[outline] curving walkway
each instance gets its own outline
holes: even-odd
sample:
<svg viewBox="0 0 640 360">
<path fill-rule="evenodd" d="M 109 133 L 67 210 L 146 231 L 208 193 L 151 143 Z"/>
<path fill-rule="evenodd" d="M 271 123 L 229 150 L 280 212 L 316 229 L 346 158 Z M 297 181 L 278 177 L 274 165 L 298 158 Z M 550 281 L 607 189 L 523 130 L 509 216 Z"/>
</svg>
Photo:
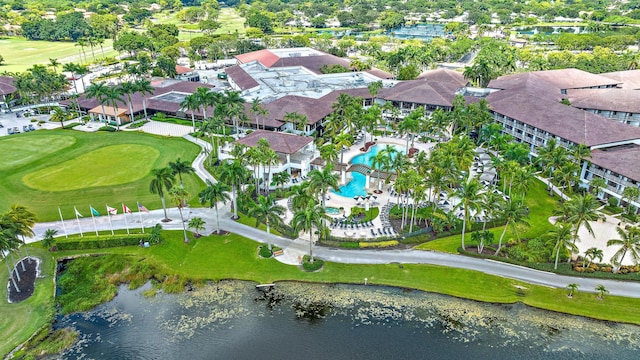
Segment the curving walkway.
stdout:
<svg viewBox="0 0 640 360">
<path fill-rule="evenodd" d="M 490 260 L 473 258 L 460 255 L 428 251 L 410 250 L 350 250 L 314 247 L 314 253 L 317 257 L 334 262 L 358 264 L 377 264 L 400 263 L 427 264 L 479 271 L 484 273 L 513 279 L 533 284 L 558 288 L 564 288 L 571 283 L 580 284 L 580 292 L 593 292 L 597 284 L 603 284 L 613 295 L 640 298 L 640 282 L 632 282 L 564 276 L 500 262 Z M 309 241 L 305 236 L 292 240 L 277 236 L 271 235 L 271 242 L 284 249 L 284 255 L 275 258 L 285 263 L 297 264 L 302 255 L 308 253 Z M 268 242 L 266 232 L 231 220 L 229 204 L 220 209 L 221 228 L 261 243 Z M 147 213 L 121 214 L 110 217 L 114 229 L 125 229 L 125 215 L 130 228 L 153 226 L 163 218 L 163 210 L 159 209 Z M 206 208 L 192 208 L 185 215 L 186 221 L 195 216 L 201 217 L 206 223 L 205 233 L 209 233 L 216 229 L 215 210 Z M 96 218 L 95 229 L 91 218 L 80 219 L 79 224 L 85 234 L 90 234 L 96 229 L 109 231 L 110 227 L 107 216 Z M 60 235 L 64 234 L 61 221 L 45 223 L 39 223 L 34 226 L 35 237 L 26 242 L 40 241 L 46 229 L 57 229 Z M 204 169 L 205 156 L 201 153 L 193 163 L 199 176 L 204 180 L 213 178 Z M 68 220 L 64 223 L 67 234 L 76 234 L 81 231 L 77 221 Z M 164 228 L 170 230 L 183 229 L 180 220 L 174 220 L 168 223 L 163 223 Z M 185 135 L 186 139 L 205 148 L 209 143 Z M 167 213 L 171 219 L 180 219 L 177 208 L 170 208 Z"/>
</svg>

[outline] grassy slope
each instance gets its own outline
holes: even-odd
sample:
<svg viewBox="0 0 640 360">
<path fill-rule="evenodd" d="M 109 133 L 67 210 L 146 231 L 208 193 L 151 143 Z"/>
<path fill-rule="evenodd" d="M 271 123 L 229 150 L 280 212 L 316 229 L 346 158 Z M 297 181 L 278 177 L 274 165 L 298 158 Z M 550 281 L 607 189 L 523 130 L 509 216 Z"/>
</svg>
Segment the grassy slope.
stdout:
<svg viewBox="0 0 640 360">
<path fill-rule="evenodd" d="M 5 285 L 8 281 L 8 274 L 5 263 L 0 264 L 3 271 L 0 272 L 0 316 L 0 354 L 6 354 L 18 345 L 26 340 L 36 331 L 50 322 L 53 315 L 53 284 L 52 277 L 54 266 L 53 258 L 49 253 L 41 249 L 29 249 L 30 255 L 35 255 L 44 261 L 41 264 L 42 278 L 37 280 L 35 292 L 30 298 L 22 302 L 15 304 L 9 304 L 7 301 L 7 289 Z"/>
<path fill-rule="evenodd" d="M 98 151 L 108 146 L 127 146 L 134 145 L 152 148 L 160 152 L 148 169 L 165 166 L 179 157 L 185 160 L 193 160 L 199 151 L 199 147 L 182 139 L 127 132 L 114 133 L 100 132 L 91 134 L 69 130 L 56 130 L 54 131 L 39 131 L 17 135 L 0 139 L 0 153 L 8 154 L 18 152 L 30 161 L 14 161 L 14 165 L 1 171 L 3 175 L 0 179 L 0 212 L 7 210 L 11 204 L 22 204 L 35 213 L 40 221 L 52 221 L 58 219 L 57 207 L 60 206 L 65 216 L 72 216 L 73 206 L 77 206 L 81 213 L 88 211 L 90 204 L 103 213 L 105 204 L 116 207 L 123 202 L 132 208 L 138 200 L 148 208 L 157 208 L 161 206 L 159 197 L 149 192 L 148 188 L 151 178 L 148 173 L 138 175 L 139 179 L 112 186 L 95 186 L 76 190 L 58 191 L 54 183 L 74 182 L 83 177 L 87 177 L 89 181 L 98 181 L 94 172 L 76 166 L 69 169 L 69 172 L 59 171 L 59 177 L 50 180 L 53 184 L 49 192 L 26 187 L 22 178 L 37 171 L 45 172 L 54 168 L 60 164 L 73 160 L 93 151 Z M 114 151 L 111 158 L 107 163 L 112 167 L 130 168 L 135 162 L 136 152 Z M 194 198 L 204 184 L 194 175 L 184 177 L 185 186 Z M 53 151 L 43 152 L 59 136 L 70 139 L 66 144 L 73 143 L 65 149 L 55 145 Z M 119 181 L 128 181 L 122 177 Z"/>
<path fill-rule="evenodd" d="M 545 185 L 541 181 L 535 180 L 532 183 L 525 201 L 530 210 L 529 218 L 527 219 L 528 225 L 523 224 L 518 227 L 521 238 L 534 238 L 542 235 L 548 232 L 552 227 L 548 220 L 557 205 L 557 197 L 550 197 L 545 189 Z M 457 249 L 461 244 L 461 235 L 456 235 L 439 239 L 417 246 L 416 249 L 425 250 L 433 250 L 452 253 L 457 253 Z M 504 227 L 498 227 L 490 230 L 494 235 L 495 243 L 497 244 Z M 509 226 L 502 243 L 506 243 L 511 238 L 515 239 L 515 235 Z M 465 240 L 466 244 L 472 244 L 470 234 L 465 234 Z"/>
<path fill-rule="evenodd" d="M 232 34 L 236 33 L 241 34 L 245 34 L 245 26 L 244 28 L 245 19 L 238 14 L 235 8 L 221 8 L 217 21 L 222 25 L 215 32 L 214 34 Z M 184 23 L 176 18 L 176 13 L 163 12 L 154 16 L 153 22 L 159 24 L 175 24 L 181 31 L 178 37 L 182 41 L 187 41 L 202 34 L 197 24 Z"/>
<path fill-rule="evenodd" d="M 56 58 L 60 63 L 75 62 L 84 62 L 84 54 L 81 61 L 79 54 L 80 47 L 74 45 L 77 43 L 68 42 L 32 41 L 19 37 L 4 37 L 0 39 L 0 48 L 5 61 L 3 66 L 0 66 L 0 71 L 17 72 L 23 71 L 35 64 L 49 65 L 49 58 Z M 110 57 L 117 55 L 116 51 L 112 50 L 112 40 L 107 39 L 103 45 L 105 52 L 105 56 Z M 95 58 L 100 60 L 103 56 L 99 46 L 94 48 Z M 89 47 L 85 47 L 85 53 L 89 62 L 93 61 L 93 56 Z M 57 71 L 62 71 L 60 66 Z"/>
<path fill-rule="evenodd" d="M 512 303 L 520 301 L 531 306 L 601 319 L 640 324 L 640 299 L 634 299 L 608 296 L 602 301 L 598 301 L 595 294 L 577 293 L 573 299 L 568 299 L 566 290 L 533 285 L 514 280 L 467 270 L 428 265 L 365 265 L 326 263 L 322 271 L 315 273 L 303 273 L 295 266 L 284 265 L 273 259 L 260 259 L 257 253 L 258 244 L 252 241 L 233 234 L 219 237 L 213 236 L 199 238 L 188 244 L 183 244 L 180 232 L 165 232 L 166 238 L 164 244 L 146 249 L 135 247 L 109 249 L 105 252 L 138 255 L 166 270 L 195 279 L 221 280 L 231 278 L 267 283 L 284 280 L 292 280 L 362 284 L 367 277 L 370 284 L 388 285 L 418 289 L 481 301 L 503 303 Z M 520 295 L 517 286 L 526 288 Z"/>
</svg>

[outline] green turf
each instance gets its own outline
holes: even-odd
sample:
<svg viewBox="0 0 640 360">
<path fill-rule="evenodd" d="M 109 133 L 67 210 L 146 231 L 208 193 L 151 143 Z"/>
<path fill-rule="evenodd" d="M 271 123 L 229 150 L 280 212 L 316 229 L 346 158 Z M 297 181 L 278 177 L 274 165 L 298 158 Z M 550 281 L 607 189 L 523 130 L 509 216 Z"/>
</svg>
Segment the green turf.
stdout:
<svg viewBox="0 0 640 360">
<path fill-rule="evenodd" d="M 376 265 L 343 264 L 326 262 L 322 271 L 315 273 L 302 272 L 297 266 L 285 265 L 274 259 L 261 259 L 258 254 L 258 243 L 236 235 L 202 237 L 185 244 L 179 231 L 165 231 L 165 241 L 160 245 L 149 248 L 130 247 L 102 249 L 100 253 L 115 253 L 136 255 L 168 272 L 199 280 L 241 279 L 264 283 L 286 280 L 362 284 L 366 277 L 370 284 L 398 286 L 417 289 L 487 302 L 504 303 L 522 302 L 535 307 L 601 319 L 640 324 L 640 299 L 608 296 L 602 301 L 598 301 L 595 294 L 579 293 L 572 299 L 568 299 L 566 290 L 534 285 L 515 280 L 468 270 L 429 265 L 394 264 Z M 70 255 L 78 252 L 64 252 L 56 256 Z"/>
<path fill-rule="evenodd" d="M 160 151 L 147 145 L 129 144 L 123 144 L 104 147 L 81 155 L 73 159 L 27 174 L 22 181 L 28 186 L 35 189 L 45 191 L 68 191 L 94 187 L 119 185 L 139 180 L 149 173 L 154 163 L 160 155 Z"/>
<path fill-rule="evenodd" d="M 60 150 L 71 146 L 77 141 L 73 136 L 54 135 L 40 136 L 37 141 L 27 142 L 22 138 L 10 138 L 0 141 L 0 154 L 3 154 L 0 164 L 0 170 L 5 171 L 12 169 L 16 169 L 24 165 L 28 164 L 49 153 L 54 153 Z"/>
<path fill-rule="evenodd" d="M 0 285 L 0 329 L 0 355 L 6 354 L 18 345 L 27 340 L 31 335 L 44 326 L 48 325 L 52 319 L 54 310 L 53 305 L 53 284 L 52 277 L 54 266 L 53 258 L 48 252 L 41 249 L 30 249 L 29 254 L 33 256 L 35 255 L 43 261 L 41 264 L 41 277 L 37 280 L 34 294 L 29 298 L 22 302 L 13 304 L 7 303 L 7 290 L 8 274 L 5 263 L 0 263 Z"/>
<path fill-rule="evenodd" d="M 553 211 L 557 206 L 558 202 L 558 198 L 549 196 L 544 184 L 538 180 L 534 180 L 531 185 L 527 195 L 525 201 L 530 210 L 530 214 L 527 220 L 528 225 L 518 225 L 520 238 L 534 238 L 545 234 L 553 227 L 549 221 Z M 461 235 L 454 235 L 419 245 L 415 249 L 426 250 L 433 250 L 452 253 L 457 253 L 457 249 L 461 246 Z M 504 227 L 502 226 L 490 230 L 494 235 L 495 242 L 497 243 L 500 237 Z M 515 239 L 515 235 L 509 226 L 502 243 L 506 243 L 510 239 Z M 471 244 L 471 237 L 468 232 L 465 236 L 465 241 L 467 245 Z"/>
<path fill-rule="evenodd" d="M 0 67 L 0 72 L 20 72 L 25 70 L 36 64 L 49 65 L 49 58 L 55 58 L 61 63 L 77 62 L 84 63 L 84 53 L 80 59 L 80 52 L 81 48 L 72 42 L 31 41 L 21 37 L 2 37 L 0 40 L 0 52 L 6 61 Z M 103 58 L 102 52 L 99 46 L 94 48 L 95 60 L 89 47 L 85 47 L 86 58 L 90 62 Z M 112 49 L 112 40 L 107 39 L 103 45 L 104 52 L 106 57 L 115 57 L 118 53 Z M 62 65 L 57 70 L 58 72 L 62 71 Z"/>
<path fill-rule="evenodd" d="M 200 150 L 198 146 L 180 138 L 170 138 L 134 132 L 124 132 L 110 133 L 106 132 L 88 133 L 71 130 L 40 131 L 0 138 L 0 149 L 19 149 L 25 161 L 18 161 L 12 166 L 4 165 L 0 177 L 0 212 L 4 212 L 13 204 L 23 205 L 36 214 L 39 221 L 54 221 L 59 219 L 58 205 L 66 218 L 73 217 L 74 205 L 82 213 L 88 212 L 90 205 L 102 212 L 106 203 L 115 207 L 122 202 L 133 208 L 137 200 L 149 209 L 161 208 L 160 197 L 149 192 L 149 169 L 163 167 L 179 158 L 192 161 Z M 203 184 L 195 175 L 182 176 L 192 199 L 196 197 Z M 22 181 L 26 179 L 37 184 L 37 188 L 29 187 Z M 71 145 L 60 149 L 60 142 Z M 51 174 L 46 173 L 51 170 L 56 170 Z M 85 188 L 77 188 L 84 183 Z M 59 137 L 66 140 L 54 140 Z M 46 178 L 50 182 L 47 187 Z"/>
</svg>

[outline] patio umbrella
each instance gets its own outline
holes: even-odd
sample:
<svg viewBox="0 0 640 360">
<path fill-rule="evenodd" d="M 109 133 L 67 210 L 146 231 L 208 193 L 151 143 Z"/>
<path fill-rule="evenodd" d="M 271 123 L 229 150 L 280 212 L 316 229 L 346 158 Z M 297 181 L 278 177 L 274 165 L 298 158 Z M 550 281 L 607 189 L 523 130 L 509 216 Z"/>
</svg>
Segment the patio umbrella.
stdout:
<svg viewBox="0 0 640 360">
<path fill-rule="evenodd" d="M 372 195 L 373 199 L 377 199 L 377 196 L 373 195 L 373 197 Z"/>
</svg>

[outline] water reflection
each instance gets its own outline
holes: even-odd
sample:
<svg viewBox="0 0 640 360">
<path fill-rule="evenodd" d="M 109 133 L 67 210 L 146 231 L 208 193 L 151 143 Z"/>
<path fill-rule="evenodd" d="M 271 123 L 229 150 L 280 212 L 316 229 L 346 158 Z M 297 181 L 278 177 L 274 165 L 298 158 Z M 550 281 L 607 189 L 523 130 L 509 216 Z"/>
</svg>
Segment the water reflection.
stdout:
<svg viewBox="0 0 640 360">
<path fill-rule="evenodd" d="M 258 356 L 265 359 L 316 358 L 359 359 L 397 359 L 420 358 L 457 359 L 505 359 L 518 357 L 522 359 L 578 359 L 595 357 L 623 359 L 635 359 L 640 349 L 640 327 L 596 321 L 534 309 L 521 305 L 492 305 L 421 292 L 381 287 L 280 283 L 269 293 L 260 292 L 249 282 L 225 281 L 178 295 L 159 295 L 148 300 L 141 295 L 142 290 L 130 291 L 123 287 L 114 301 L 99 307 L 94 311 L 65 317 L 58 324 L 62 326 L 73 326 L 81 332 L 81 340 L 62 358 L 105 359 L 254 359 Z"/>
</svg>

